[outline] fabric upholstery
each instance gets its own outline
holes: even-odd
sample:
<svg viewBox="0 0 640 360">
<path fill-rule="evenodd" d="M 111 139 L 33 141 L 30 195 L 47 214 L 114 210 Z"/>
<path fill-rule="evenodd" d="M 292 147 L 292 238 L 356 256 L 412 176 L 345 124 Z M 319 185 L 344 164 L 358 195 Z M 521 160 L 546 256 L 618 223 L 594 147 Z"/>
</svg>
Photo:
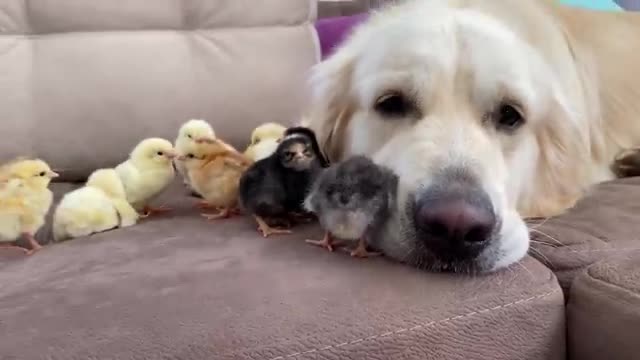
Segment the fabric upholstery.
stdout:
<svg viewBox="0 0 640 360">
<path fill-rule="evenodd" d="M 559 216 L 549 219 L 530 221 L 531 236 L 533 241 L 531 254 L 555 272 L 563 288 L 568 292 L 574 277 L 591 264 L 611 256 L 628 253 L 640 254 L 640 190 L 640 177 L 607 182 L 594 187 L 574 208 Z"/>
<path fill-rule="evenodd" d="M 47 246 L 31 257 L 6 251 L 0 254 L 0 359 L 49 359 L 80 360 L 93 359 L 261 359 L 265 360 L 298 359 L 565 359 L 565 320 L 563 295 L 553 274 L 533 258 L 497 274 L 479 277 L 426 273 L 379 258 L 355 259 L 340 250 L 332 253 L 304 243 L 304 239 L 323 235 L 315 225 L 296 228 L 293 235 L 265 239 L 258 235 L 254 222 L 245 216 L 211 223 L 200 217 L 193 206 L 197 200 L 187 196 L 179 183 L 157 202 L 174 207 L 174 213 L 146 220 L 133 227 Z M 73 186 L 55 184 L 56 191 L 66 191 Z"/>
<path fill-rule="evenodd" d="M 62 173 L 61 180 L 82 180 L 95 168 L 114 165 L 123 160 L 134 145 L 144 137 L 157 136 L 173 140 L 180 124 L 190 118 L 204 118 L 212 123 L 220 135 L 236 146 L 246 147 L 249 131 L 261 122 L 274 121 L 291 124 L 299 119 L 307 71 L 319 58 L 319 49 L 312 23 L 316 15 L 316 1 L 288 0 L 156 0 L 131 0 L 89 2 L 80 0 L 8 0 L 0 2 L 0 106 L 2 110 L 1 138 L 12 140 L 0 142 L 0 161 L 20 155 L 40 156 Z"/>
<path fill-rule="evenodd" d="M 568 306 L 569 349 L 570 359 L 589 360 L 609 359 L 624 360 L 638 359 L 640 352 L 640 344 L 638 340 L 640 335 L 640 253 L 633 252 L 612 257 L 594 264 L 576 278 L 571 289 L 571 295 Z"/>
</svg>

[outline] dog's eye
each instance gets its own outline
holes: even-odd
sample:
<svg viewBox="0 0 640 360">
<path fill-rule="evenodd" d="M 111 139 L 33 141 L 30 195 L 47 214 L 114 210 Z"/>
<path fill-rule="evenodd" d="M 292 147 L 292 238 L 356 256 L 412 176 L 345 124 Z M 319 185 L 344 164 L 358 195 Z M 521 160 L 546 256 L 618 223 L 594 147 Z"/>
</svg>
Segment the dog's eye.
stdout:
<svg viewBox="0 0 640 360">
<path fill-rule="evenodd" d="M 407 115 L 412 109 L 412 105 L 410 101 L 401 93 L 394 92 L 392 93 L 388 93 L 378 98 L 374 105 L 375 112 L 376 111 L 383 116 L 388 117 L 403 117 Z"/>
<path fill-rule="evenodd" d="M 521 113 L 514 107 L 508 104 L 503 103 L 499 107 L 495 116 L 495 120 L 500 128 L 507 130 L 514 130 L 520 126 L 524 123 L 524 119 Z"/>
</svg>

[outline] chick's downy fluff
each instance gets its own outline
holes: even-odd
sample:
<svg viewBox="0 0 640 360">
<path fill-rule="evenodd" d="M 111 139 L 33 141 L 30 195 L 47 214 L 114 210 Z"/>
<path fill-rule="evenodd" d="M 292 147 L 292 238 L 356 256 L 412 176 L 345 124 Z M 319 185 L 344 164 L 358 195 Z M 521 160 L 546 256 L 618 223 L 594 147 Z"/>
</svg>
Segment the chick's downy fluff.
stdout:
<svg viewBox="0 0 640 360">
<path fill-rule="evenodd" d="M 133 150 L 130 154 L 129 159 L 118 165 L 115 169 L 122 182 L 125 190 L 127 201 L 138 211 L 142 211 L 145 216 L 150 214 L 168 211 L 170 209 L 163 207 L 152 207 L 148 204 L 161 193 L 173 180 L 175 175 L 175 171 L 172 162 L 175 157 L 175 151 L 171 143 L 165 139 L 157 138 L 149 138 L 140 142 Z"/>
<path fill-rule="evenodd" d="M 187 152 L 179 154 L 179 160 L 183 161 L 190 176 L 192 185 L 195 191 L 202 196 L 207 206 L 211 208 L 217 208 L 219 212 L 212 214 L 201 214 L 206 218 L 210 220 L 230 217 L 237 210 L 239 181 L 241 176 L 253 162 L 230 145 L 220 139 L 200 138 L 190 146 Z"/>
<path fill-rule="evenodd" d="M 216 135 L 214 130 L 210 124 L 206 121 L 201 119 L 191 119 L 183 124 L 180 128 L 174 145 L 176 152 L 181 153 L 187 152 L 189 147 L 199 138 L 206 138 L 215 139 Z M 185 185 L 192 191 L 188 174 L 186 171 L 185 164 L 180 161 L 175 161 L 175 165 L 178 172 L 181 176 Z"/>
<path fill-rule="evenodd" d="M 127 202 L 125 189 L 115 169 L 98 169 L 89 176 L 85 186 L 65 194 L 56 208 L 53 218 L 53 231 L 55 240 L 60 241 L 84 236 L 120 227 L 125 227 L 133 225 L 137 222 L 139 215 L 133 207 Z"/>
<path fill-rule="evenodd" d="M 48 187 L 52 179 L 59 175 L 51 169 L 47 163 L 39 159 L 18 159 L 0 167 L 0 215 L 0 241 L 3 247 L 15 247 L 6 243 L 16 241 L 20 236 L 24 236 L 31 246 L 31 250 L 21 249 L 30 254 L 40 249 L 41 245 L 35 240 L 35 234 L 44 224 L 46 215 L 53 201 L 53 194 Z"/>
<path fill-rule="evenodd" d="M 257 220 L 259 230 L 265 238 L 272 234 L 289 233 L 289 230 L 272 228 L 269 224 L 269 220 L 281 220 L 293 214 L 304 213 L 303 202 L 313 180 L 322 168 L 328 167 L 328 162 L 320 150 L 314 132 L 306 127 L 293 127 L 286 130 L 282 140 L 273 154 L 268 157 L 257 162 L 244 174 L 240 182 L 240 196 L 241 206 Z"/>
<path fill-rule="evenodd" d="M 358 244 L 355 249 L 351 251 L 351 256 L 364 257 L 379 254 L 366 251 L 366 247 L 369 243 L 369 237 L 381 227 L 391 214 L 391 210 L 395 202 L 398 180 L 397 176 L 390 170 L 375 163 L 366 156 L 354 156 L 325 170 L 317 179 L 305 201 L 305 207 L 318 216 L 321 225 L 325 230 L 325 237 L 321 240 L 306 240 L 309 243 L 325 247 L 331 251 L 334 244 L 333 238 L 348 240 L 358 240 Z"/>
<path fill-rule="evenodd" d="M 261 125 L 254 129 L 251 135 L 250 142 L 244 153 L 248 157 L 255 161 L 261 160 L 269 156 L 274 153 L 287 128 L 284 126 L 277 123 L 269 122 Z"/>
</svg>

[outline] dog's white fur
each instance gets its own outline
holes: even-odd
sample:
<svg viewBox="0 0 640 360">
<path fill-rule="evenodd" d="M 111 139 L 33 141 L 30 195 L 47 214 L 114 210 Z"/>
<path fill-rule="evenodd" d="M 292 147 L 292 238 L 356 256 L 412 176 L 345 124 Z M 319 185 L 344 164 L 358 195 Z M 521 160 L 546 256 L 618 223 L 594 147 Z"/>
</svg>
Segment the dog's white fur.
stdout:
<svg viewBox="0 0 640 360">
<path fill-rule="evenodd" d="M 448 167 L 458 167 L 470 172 L 489 196 L 502 225 L 491 253 L 482 255 L 472 267 L 493 271 L 520 260 L 527 252 L 530 237 L 522 217 L 546 217 L 558 214 L 571 207 L 593 184 L 613 178 L 609 166 L 618 150 L 640 144 L 640 16 L 630 13 L 604 13 L 566 7 L 542 0 L 411 0 L 381 10 L 359 27 L 334 55 L 314 68 L 311 79 L 313 93 L 308 124 L 318 134 L 318 140 L 332 162 L 356 154 L 366 154 L 397 172 L 400 178 L 397 214 L 389 222 L 379 245 L 390 256 L 406 261 L 419 248 L 408 215 L 403 212 L 412 194 L 432 184 L 434 174 Z M 385 119 L 372 108 L 376 99 L 390 91 L 399 91 L 411 97 L 418 105 L 419 114 L 403 119 Z M 503 100 L 516 103 L 527 122 L 511 135 L 499 130 L 485 117 Z M 422 266 L 423 260 L 408 260 Z"/>
</svg>

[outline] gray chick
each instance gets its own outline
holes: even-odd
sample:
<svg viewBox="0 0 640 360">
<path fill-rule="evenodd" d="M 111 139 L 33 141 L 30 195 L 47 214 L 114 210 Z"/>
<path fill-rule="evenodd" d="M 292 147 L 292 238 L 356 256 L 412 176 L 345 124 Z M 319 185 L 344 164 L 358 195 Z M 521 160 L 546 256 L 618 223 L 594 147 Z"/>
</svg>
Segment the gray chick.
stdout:
<svg viewBox="0 0 640 360">
<path fill-rule="evenodd" d="M 358 257 L 365 257 L 379 255 L 379 253 L 366 251 L 371 235 L 378 231 L 391 214 L 397 192 L 398 178 L 392 171 L 376 164 L 366 156 L 354 156 L 323 171 L 314 183 L 304 203 L 306 209 L 316 214 L 325 232 L 324 238 L 320 240 L 306 240 L 307 243 L 323 247 L 333 252 L 333 245 L 338 245 L 335 239 L 350 240 L 357 240 L 358 244 L 351 252 L 351 256 Z"/>
</svg>

